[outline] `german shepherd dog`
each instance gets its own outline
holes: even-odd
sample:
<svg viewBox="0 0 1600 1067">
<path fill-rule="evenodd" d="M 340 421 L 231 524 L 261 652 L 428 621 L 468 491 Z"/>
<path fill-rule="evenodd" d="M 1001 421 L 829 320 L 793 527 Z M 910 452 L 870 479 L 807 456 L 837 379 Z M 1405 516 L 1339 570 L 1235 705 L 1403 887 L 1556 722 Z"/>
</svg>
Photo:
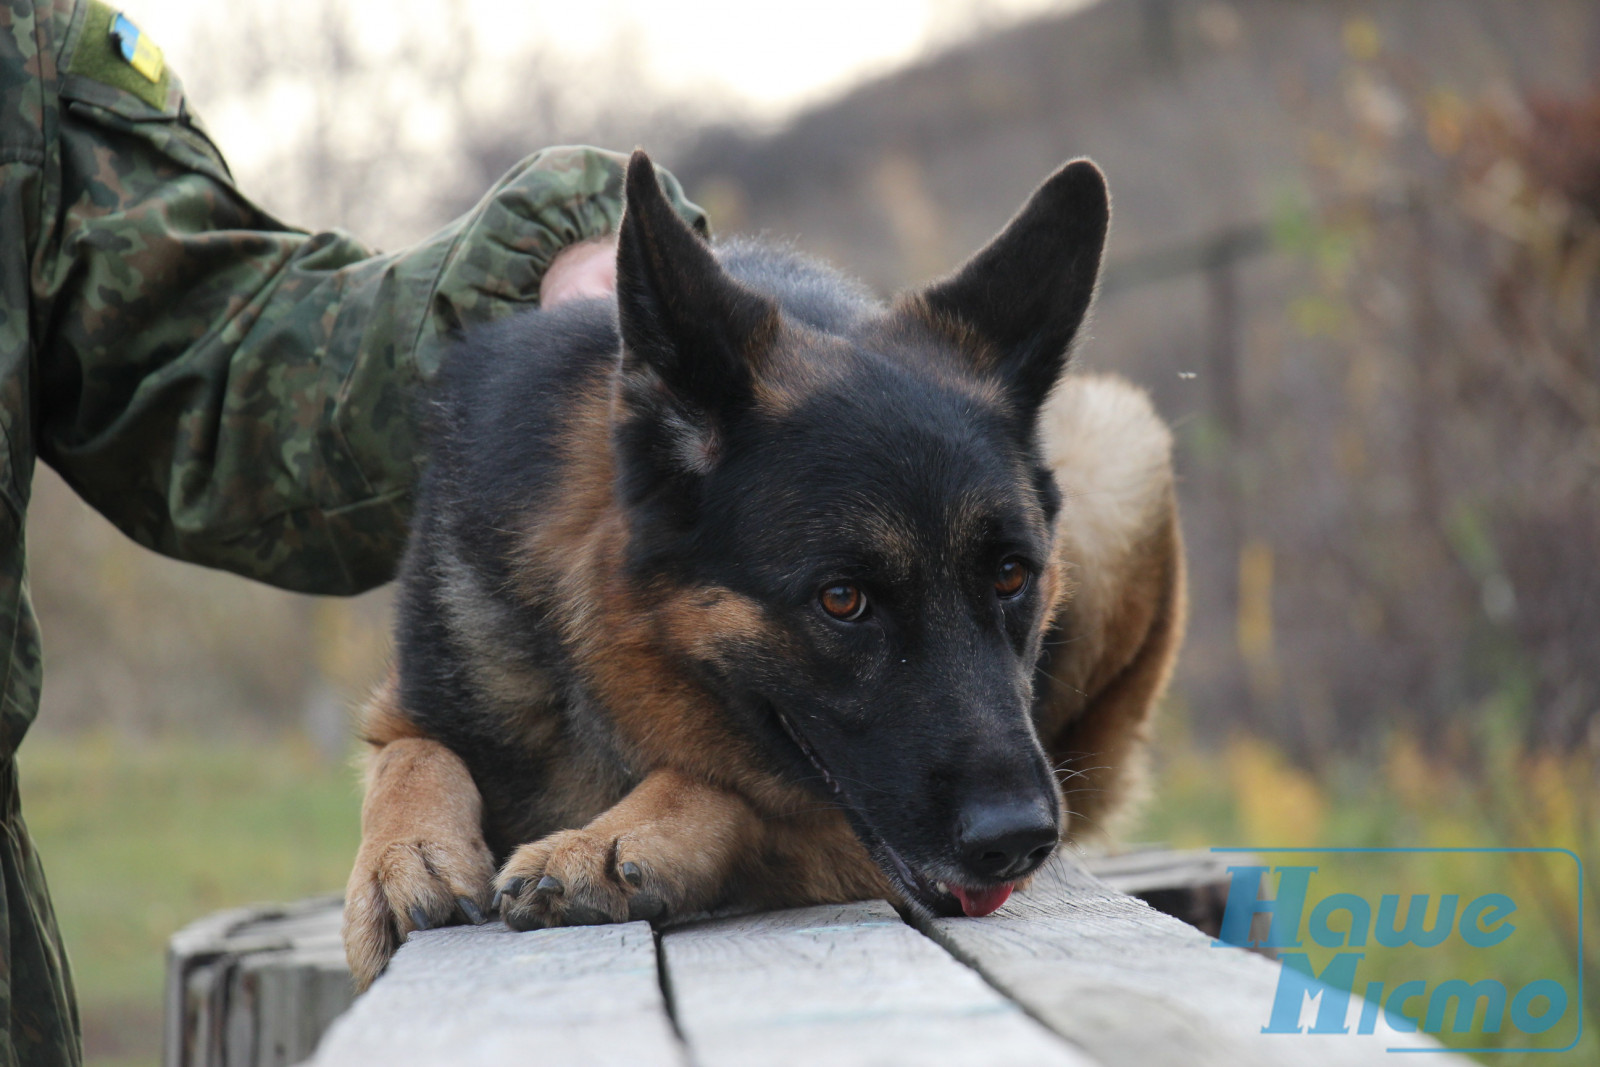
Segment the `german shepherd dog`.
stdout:
<svg viewBox="0 0 1600 1067">
<path fill-rule="evenodd" d="M 1126 793 L 1182 633 L 1184 583 L 1167 430 L 1140 391 L 1115 378 L 1062 374 L 1094 293 L 1110 212 L 1104 179 L 1092 162 L 1071 162 L 1049 177 L 1001 233 L 951 276 L 886 306 L 837 273 L 784 248 L 740 242 L 709 246 L 672 212 L 648 157 L 636 152 L 627 168 L 614 300 L 584 300 L 514 318 L 470 337 L 445 363 L 433 399 L 435 426 L 399 590 L 395 669 L 363 712 L 369 760 L 360 849 L 348 887 L 343 938 L 358 985 L 370 984 L 410 930 L 500 915 L 514 929 L 679 918 L 720 907 L 769 908 L 883 897 L 914 915 L 988 915 L 1068 837 L 1098 831 Z"/>
</svg>

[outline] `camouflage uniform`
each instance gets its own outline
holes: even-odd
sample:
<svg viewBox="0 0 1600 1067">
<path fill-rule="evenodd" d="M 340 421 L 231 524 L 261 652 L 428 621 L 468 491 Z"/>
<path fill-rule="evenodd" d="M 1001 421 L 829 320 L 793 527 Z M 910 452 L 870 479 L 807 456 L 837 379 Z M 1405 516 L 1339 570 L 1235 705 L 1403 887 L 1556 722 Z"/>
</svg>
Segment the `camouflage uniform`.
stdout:
<svg viewBox="0 0 1600 1067">
<path fill-rule="evenodd" d="M 540 151 L 511 172 L 467 215 L 421 244 L 381 256 L 341 232 L 310 235 L 285 227 L 239 194 L 170 70 L 151 80 L 118 55 L 111 38 L 113 12 L 101 4 L 58 0 L 0 0 L 0 509 L 0 647 L 6 650 L 0 712 L 0 1065 L 77 1063 L 77 1013 L 43 875 L 19 812 L 15 752 L 39 705 L 40 641 L 27 590 L 24 528 L 34 457 L 42 456 L 90 503 L 137 541 L 166 554 L 301 591 L 350 595 L 387 580 L 401 548 L 417 457 L 410 398 L 436 367 L 454 329 L 528 305 L 553 254 L 566 244 L 613 229 L 620 211 L 622 158 L 587 148 Z M 685 217 L 703 228 L 704 218 L 669 179 L 668 186 Z"/>
</svg>

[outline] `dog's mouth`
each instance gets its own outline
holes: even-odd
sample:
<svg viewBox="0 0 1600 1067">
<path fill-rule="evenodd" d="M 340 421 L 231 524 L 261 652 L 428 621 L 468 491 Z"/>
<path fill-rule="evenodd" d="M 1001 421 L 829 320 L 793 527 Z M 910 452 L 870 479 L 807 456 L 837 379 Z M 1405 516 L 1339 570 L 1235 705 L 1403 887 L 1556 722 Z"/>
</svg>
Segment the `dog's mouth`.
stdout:
<svg viewBox="0 0 1600 1067">
<path fill-rule="evenodd" d="M 889 876 L 910 910 L 926 918 L 959 916 L 980 917 L 990 915 L 1004 904 L 1014 890 L 1014 883 L 1006 882 L 990 886 L 968 886 L 925 877 L 914 870 L 871 823 L 811 745 L 782 710 L 769 703 L 771 710 L 791 740 L 817 771 L 826 787 L 837 800 L 880 868 Z"/>
</svg>

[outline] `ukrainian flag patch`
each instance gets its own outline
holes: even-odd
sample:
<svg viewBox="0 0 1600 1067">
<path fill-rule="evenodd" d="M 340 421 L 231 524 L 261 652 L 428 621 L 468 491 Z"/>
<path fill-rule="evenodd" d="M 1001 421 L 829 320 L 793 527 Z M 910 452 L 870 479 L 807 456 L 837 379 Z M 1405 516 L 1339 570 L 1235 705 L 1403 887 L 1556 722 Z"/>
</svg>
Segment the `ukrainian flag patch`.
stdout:
<svg viewBox="0 0 1600 1067">
<path fill-rule="evenodd" d="M 162 50 L 130 20 L 123 13 L 117 12 L 111 22 L 110 35 L 114 46 L 125 62 L 152 84 L 160 81 L 164 66 L 164 60 Z"/>
<path fill-rule="evenodd" d="M 130 95 L 156 111 L 171 115 L 177 114 L 176 81 L 173 71 L 166 64 L 161 50 L 132 20 L 100 0 L 89 0 L 84 6 L 83 22 L 66 67 L 69 77 L 63 84 L 63 93 L 69 96 L 68 87 L 74 78 L 84 78 Z M 104 106 L 121 106 L 107 101 L 103 94 L 92 94 L 85 98 Z"/>
</svg>

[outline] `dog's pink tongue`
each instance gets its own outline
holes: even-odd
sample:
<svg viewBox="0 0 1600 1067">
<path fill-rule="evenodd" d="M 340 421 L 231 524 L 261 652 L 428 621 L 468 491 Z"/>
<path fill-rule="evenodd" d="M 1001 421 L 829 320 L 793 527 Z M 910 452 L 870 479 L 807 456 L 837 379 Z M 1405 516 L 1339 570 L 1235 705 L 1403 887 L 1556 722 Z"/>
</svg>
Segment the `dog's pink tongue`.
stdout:
<svg viewBox="0 0 1600 1067">
<path fill-rule="evenodd" d="M 1012 885 L 1004 884 L 997 887 L 985 889 L 969 889 L 958 886 L 952 886 L 951 891 L 958 899 L 966 916 L 973 917 L 987 916 L 1000 908 L 1012 893 Z"/>
</svg>

